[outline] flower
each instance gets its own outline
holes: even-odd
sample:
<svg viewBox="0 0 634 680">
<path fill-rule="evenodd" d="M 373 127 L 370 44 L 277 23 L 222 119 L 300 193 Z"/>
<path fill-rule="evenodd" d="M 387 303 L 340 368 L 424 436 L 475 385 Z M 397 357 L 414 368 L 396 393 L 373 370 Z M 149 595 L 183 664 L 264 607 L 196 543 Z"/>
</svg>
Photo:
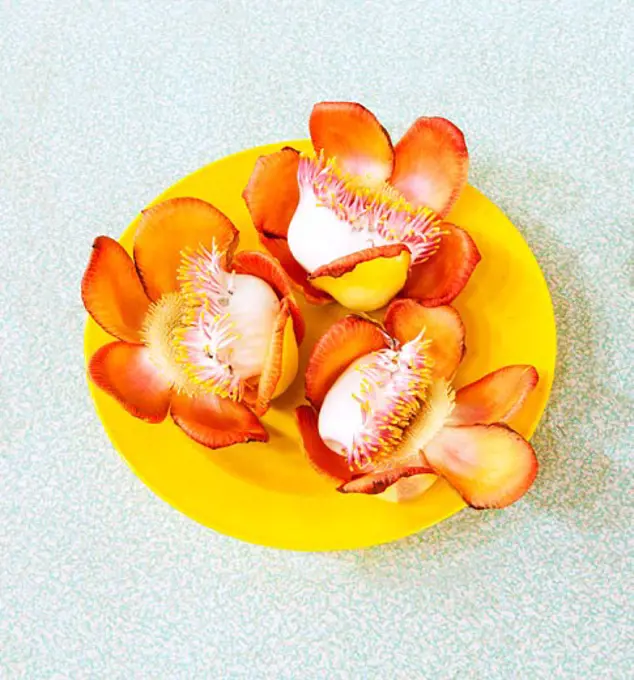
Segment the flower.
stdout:
<svg viewBox="0 0 634 680">
<path fill-rule="evenodd" d="M 435 117 L 420 117 L 394 147 L 388 134 L 371 112 L 356 102 L 322 102 L 313 108 L 309 125 L 316 157 L 304 155 L 289 146 L 258 159 L 243 195 L 263 244 L 279 261 L 310 302 L 321 304 L 334 300 L 353 311 L 372 311 L 382 307 L 400 292 L 429 306 L 446 305 L 462 291 L 481 256 L 468 233 L 444 220 L 467 182 L 468 154 L 462 132 L 448 120 Z"/>
<path fill-rule="evenodd" d="M 272 257 L 264 253 L 243 251 L 234 255 L 239 233 L 227 217 L 213 206 L 197 198 L 176 198 L 161 203 L 143 212 L 134 239 L 134 260 L 117 241 L 105 236 L 97 237 L 82 283 L 82 299 L 89 314 L 104 330 L 118 339 L 99 348 L 91 358 L 88 371 L 93 382 L 120 403 L 131 414 L 150 423 L 161 423 L 169 412 L 174 422 L 192 439 L 210 448 L 219 448 L 240 442 L 267 441 L 269 436 L 257 417 L 266 411 L 271 400 L 286 389 L 297 374 L 298 346 L 304 332 L 303 321 L 285 272 Z"/>
<path fill-rule="evenodd" d="M 464 327 L 457 311 L 450 306 L 426 307 L 411 299 L 395 300 L 387 310 L 383 325 L 352 314 L 333 324 L 314 346 L 306 371 L 306 395 L 311 405 L 300 406 L 296 413 L 305 451 L 313 466 L 339 483 L 338 490 L 345 493 L 383 494 L 388 500 L 405 500 L 420 495 L 439 477 L 444 477 L 473 508 L 505 507 L 520 498 L 534 481 L 539 466 L 531 445 L 505 423 L 516 413 L 539 380 L 536 369 L 528 365 L 505 366 L 456 391 L 450 383 L 464 355 Z"/>
</svg>

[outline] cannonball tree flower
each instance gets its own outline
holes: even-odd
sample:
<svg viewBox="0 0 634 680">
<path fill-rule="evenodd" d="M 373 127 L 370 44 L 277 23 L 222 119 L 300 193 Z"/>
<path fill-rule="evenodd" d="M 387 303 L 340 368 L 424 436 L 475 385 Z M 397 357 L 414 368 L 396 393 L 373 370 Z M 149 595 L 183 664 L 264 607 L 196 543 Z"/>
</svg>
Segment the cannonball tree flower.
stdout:
<svg viewBox="0 0 634 680">
<path fill-rule="evenodd" d="M 336 482 L 341 493 L 381 494 L 388 500 L 406 500 L 420 495 L 440 477 L 445 478 L 473 508 L 500 508 L 517 501 L 533 483 L 539 466 L 531 445 L 505 423 L 522 405 L 539 380 L 536 368 L 524 364 L 503 367 L 456 391 L 450 384 L 464 354 L 464 328 L 458 312 L 450 306 L 427 308 L 410 299 L 395 300 L 387 310 L 383 325 L 351 314 L 333 325 L 314 346 L 306 372 L 306 395 L 310 404 L 297 408 L 298 422 L 307 456 L 314 466 Z"/>
<path fill-rule="evenodd" d="M 151 423 L 163 422 L 169 412 L 174 422 L 191 438 L 210 448 L 219 448 L 241 442 L 267 441 L 268 435 L 258 417 L 268 409 L 270 401 L 288 387 L 297 373 L 298 350 L 304 331 L 303 321 L 288 279 L 278 262 L 265 253 L 242 251 L 234 255 L 239 233 L 227 217 L 213 206 L 196 198 L 177 198 L 160 203 L 143 212 L 134 237 L 134 260 L 117 241 L 102 235 L 96 239 L 82 283 L 82 299 L 89 314 L 104 330 L 118 339 L 99 348 L 89 361 L 88 375 L 97 386 L 116 399 L 132 415 Z"/>
<path fill-rule="evenodd" d="M 398 293 L 431 306 L 446 305 L 462 291 L 481 256 L 468 232 L 444 220 L 467 182 L 468 154 L 462 132 L 445 118 L 420 117 L 396 145 L 372 113 L 356 102 L 326 102 L 315 105 L 308 124 L 316 156 L 301 154 L 290 146 L 258 159 L 243 195 L 263 244 L 280 262 L 311 303 L 335 301 L 354 311 L 370 311 L 383 307 Z"/>
</svg>

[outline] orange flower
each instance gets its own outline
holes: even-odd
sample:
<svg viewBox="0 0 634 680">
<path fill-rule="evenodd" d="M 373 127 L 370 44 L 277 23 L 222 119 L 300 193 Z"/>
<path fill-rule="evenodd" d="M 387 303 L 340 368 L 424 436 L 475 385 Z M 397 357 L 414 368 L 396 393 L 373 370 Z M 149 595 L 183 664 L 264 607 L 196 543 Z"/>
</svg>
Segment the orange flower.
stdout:
<svg viewBox="0 0 634 680">
<path fill-rule="evenodd" d="M 451 122 L 441 118 L 419 118 L 394 148 L 388 134 L 372 113 L 357 103 L 324 103 L 314 106 L 309 126 L 316 157 L 307 157 L 288 147 L 258 160 L 243 195 L 263 244 L 281 263 L 295 283 L 302 288 L 308 300 L 319 305 L 334 300 L 355 311 L 370 311 L 386 305 L 398 292 L 432 306 L 447 304 L 460 293 L 481 257 L 474 242 L 463 229 L 443 221 L 467 182 L 468 154 L 463 135 Z"/>
<path fill-rule="evenodd" d="M 227 217 L 207 202 L 193 198 L 176 198 L 157 205 L 143 212 L 134 240 L 134 261 L 119 243 L 106 236 L 97 237 L 82 283 L 82 299 L 88 312 L 99 325 L 118 339 L 98 349 L 89 362 L 89 375 L 96 385 L 113 397 L 132 415 L 151 423 L 163 422 L 169 411 L 175 423 L 190 437 L 209 448 L 219 448 L 240 442 L 267 441 L 269 436 L 257 417 L 266 411 L 272 398 L 285 391 L 297 372 L 297 343 L 301 341 L 305 327 L 285 272 L 273 258 L 257 251 L 234 254 L 239 234 Z"/>
<path fill-rule="evenodd" d="M 411 299 L 393 301 L 386 313 L 384 326 L 352 314 L 336 323 L 316 342 L 306 370 L 306 394 L 311 405 L 297 408 L 297 416 L 306 454 L 317 469 L 339 482 L 338 490 L 345 493 L 387 494 L 388 500 L 404 500 L 422 494 L 439 476 L 444 478 L 475 508 L 503 507 L 517 501 L 534 482 L 538 466 L 531 444 L 504 423 L 519 409 L 538 382 L 537 370 L 529 365 L 506 366 L 455 392 L 450 383 L 464 354 L 464 328 L 458 312 L 450 306 L 426 307 Z"/>
</svg>

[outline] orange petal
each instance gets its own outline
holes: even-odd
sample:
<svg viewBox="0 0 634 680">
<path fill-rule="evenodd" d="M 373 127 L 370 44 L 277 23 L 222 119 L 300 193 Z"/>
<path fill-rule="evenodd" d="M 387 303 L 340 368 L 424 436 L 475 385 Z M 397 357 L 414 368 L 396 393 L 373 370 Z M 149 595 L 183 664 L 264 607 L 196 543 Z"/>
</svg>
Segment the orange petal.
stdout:
<svg viewBox="0 0 634 680">
<path fill-rule="evenodd" d="M 253 275 L 267 282 L 274 290 L 280 299 L 285 299 L 292 317 L 297 343 L 302 343 L 305 331 L 304 321 L 299 307 L 294 297 L 291 284 L 289 278 L 277 260 L 265 253 L 253 251 L 241 251 L 235 255 L 231 266 L 237 273 Z"/>
<path fill-rule="evenodd" d="M 317 471 L 337 481 L 349 481 L 352 477 L 353 473 L 349 467 L 346 458 L 338 455 L 325 445 L 319 434 L 318 427 L 318 417 L 314 409 L 310 406 L 301 406 L 296 409 L 296 417 L 305 452 L 309 461 Z"/>
<path fill-rule="evenodd" d="M 521 407 L 528 396 L 538 383 L 539 377 L 536 369 L 529 365 L 510 365 L 488 374 L 477 381 L 458 390 L 455 399 L 455 408 L 450 419 L 450 425 L 456 425 L 488 424 L 508 421 Z"/>
<path fill-rule="evenodd" d="M 416 475 L 429 474 L 434 474 L 430 468 L 424 467 L 402 467 L 400 468 L 394 468 L 379 472 L 371 473 L 356 477 L 350 481 L 340 486 L 337 490 L 342 493 L 362 493 L 374 495 L 381 494 L 389 487 L 401 479 Z"/>
<path fill-rule="evenodd" d="M 350 315 L 334 323 L 316 343 L 311 353 L 306 370 L 306 396 L 313 406 L 319 408 L 329 390 L 337 379 L 353 361 L 367 354 L 388 347 L 388 341 L 384 334 L 377 324 L 357 316 Z"/>
<path fill-rule="evenodd" d="M 195 397 L 190 397 L 182 393 L 173 395 L 171 410 L 172 419 L 190 438 L 211 449 L 219 449 L 239 443 L 246 443 L 254 441 L 263 442 L 268 441 L 268 434 L 256 416 L 243 404 L 211 394 Z"/>
<path fill-rule="evenodd" d="M 195 250 L 201 245 L 210 249 L 214 241 L 218 250 L 227 252 L 231 256 L 238 240 L 238 232 L 229 219 L 212 205 L 198 198 L 175 198 L 163 202 L 143 211 L 136 232 L 134 246 L 134 258 L 145 289 L 150 298 L 156 301 L 163 294 L 175 291 L 180 287 L 177 277 L 183 250 L 188 249 Z"/>
<path fill-rule="evenodd" d="M 368 248 L 338 259 L 317 269 L 310 275 L 309 280 L 318 288 L 326 291 L 343 306 L 355 311 L 373 311 L 386 305 L 403 287 L 407 279 L 411 258 L 410 250 L 403 243 Z"/>
<path fill-rule="evenodd" d="M 95 321 L 107 332 L 119 339 L 137 343 L 141 341 L 141 330 L 150 303 L 142 286 L 131 258 L 118 242 L 106 236 L 100 236 L 95 239 L 89 263 L 82 280 L 81 291 L 84 306 Z"/>
<path fill-rule="evenodd" d="M 336 159 L 338 166 L 346 172 L 359 177 L 367 186 L 374 186 L 388 179 L 393 170 L 394 160 L 394 150 L 388 133 L 370 111 L 358 103 L 342 102 L 323 102 L 314 106 L 309 122 L 310 134 L 316 152 L 324 151 L 327 157 Z"/>
<path fill-rule="evenodd" d="M 259 382 L 255 411 L 257 415 L 261 416 L 268 410 L 271 400 L 284 392 L 290 385 L 296 377 L 298 366 L 298 349 L 293 327 L 293 321 L 287 299 L 284 299 L 277 317 L 261 376 Z"/>
<path fill-rule="evenodd" d="M 465 330 L 460 315 L 454 307 L 446 306 L 428 308 L 413 300 L 407 299 L 393 301 L 388 308 L 384 320 L 384 324 L 388 332 L 400 342 L 405 343 L 415 338 L 421 330 L 425 328 L 425 337 L 431 339 L 432 343 L 428 351 L 434 361 L 433 370 L 434 377 L 451 379 L 456 372 L 465 352 L 464 338 Z"/>
<path fill-rule="evenodd" d="M 435 472 L 444 477 L 461 495 L 468 504 L 475 508 L 501 508 L 511 504 L 520 498 L 532 484 L 537 474 L 538 462 L 531 445 L 516 432 L 504 425 L 477 425 L 464 427 L 445 427 L 425 448 L 425 457 Z"/>
<path fill-rule="evenodd" d="M 421 117 L 413 124 L 396 146 L 394 168 L 390 181 L 414 206 L 426 206 L 432 208 L 441 216 L 445 216 L 454 204 L 467 182 L 469 159 L 463 134 L 454 124 L 444 118 L 432 117 Z"/>
<path fill-rule="evenodd" d="M 286 147 L 277 152 L 261 157 L 257 160 L 247 185 L 242 195 L 246 203 L 257 231 L 267 236 L 286 237 L 290 223 L 299 201 L 299 191 L 297 177 L 299 154 L 294 148 Z"/>
<path fill-rule="evenodd" d="M 443 223 L 442 230 L 448 233 L 443 234 L 439 250 L 427 261 L 412 267 L 409 278 L 402 292 L 402 296 L 416 299 L 428 306 L 436 306 L 448 304 L 461 292 L 481 258 L 480 254 L 474 242 L 467 232 L 449 223 Z"/>
<path fill-rule="evenodd" d="M 315 288 L 307 280 L 308 274 L 295 259 L 292 254 L 285 238 L 271 238 L 261 235 L 260 239 L 262 243 L 273 256 L 277 259 L 296 288 L 302 291 L 308 302 L 312 304 L 319 305 L 327 304 L 333 301 L 332 297 L 326 293 Z"/>
<path fill-rule="evenodd" d="M 152 361 L 148 349 L 142 345 L 135 345 L 124 342 L 113 342 L 98 349 L 89 362 L 88 372 L 93 382 L 100 388 L 113 397 L 131 414 L 136 417 L 151 423 L 158 423 L 164 420 L 168 412 L 171 395 L 171 384 L 159 372 Z"/>
</svg>

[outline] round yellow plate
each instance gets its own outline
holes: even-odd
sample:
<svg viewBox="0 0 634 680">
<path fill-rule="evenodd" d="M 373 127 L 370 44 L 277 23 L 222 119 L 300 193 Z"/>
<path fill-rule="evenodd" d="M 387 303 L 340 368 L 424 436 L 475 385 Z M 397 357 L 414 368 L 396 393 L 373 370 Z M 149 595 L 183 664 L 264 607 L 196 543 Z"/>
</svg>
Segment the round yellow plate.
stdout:
<svg viewBox="0 0 634 680">
<path fill-rule="evenodd" d="M 272 547 L 301 550 L 335 550 L 356 548 L 388 542 L 418 532 L 463 509 L 464 502 L 443 480 L 436 483 L 419 501 L 397 505 L 369 496 L 340 494 L 305 461 L 294 419 L 294 408 L 303 401 L 303 372 L 309 351 L 320 334 L 346 311 L 335 305 L 314 308 L 301 299 L 308 330 L 301 349 L 299 376 L 289 391 L 278 400 L 263 420 L 271 436 L 268 444 L 250 443 L 212 452 L 191 440 L 168 419 L 160 425 L 149 425 L 127 414 L 114 400 L 90 384 L 95 406 L 111 441 L 136 474 L 159 496 L 186 515 L 215 530 L 246 541 Z M 547 402 L 553 379 L 556 349 L 555 323 L 549 292 L 537 262 L 519 232 L 494 204 L 472 187 L 467 187 L 448 219 L 470 231 L 483 257 L 467 286 L 455 303 L 466 325 L 467 352 L 455 383 L 459 387 L 497 368 L 514 363 L 534 364 L 540 374 L 540 384 L 511 424 L 527 437 L 533 433 Z M 309 152 L 308 141 L 294 141 L 255 148 L 221 159 L 184 178 L 154 201 L 180 196 L 193 196 L 209 201 L 225 213 L 241 231 L 240 249 L 261 249 L 241 194 L 257 158 L 287 144 Z M 85 359 L 111 338 L 89 318 L 85 336 Z M 137 220 L 122 235 L 121 242 L 130 252 Z"/>
</svg>

